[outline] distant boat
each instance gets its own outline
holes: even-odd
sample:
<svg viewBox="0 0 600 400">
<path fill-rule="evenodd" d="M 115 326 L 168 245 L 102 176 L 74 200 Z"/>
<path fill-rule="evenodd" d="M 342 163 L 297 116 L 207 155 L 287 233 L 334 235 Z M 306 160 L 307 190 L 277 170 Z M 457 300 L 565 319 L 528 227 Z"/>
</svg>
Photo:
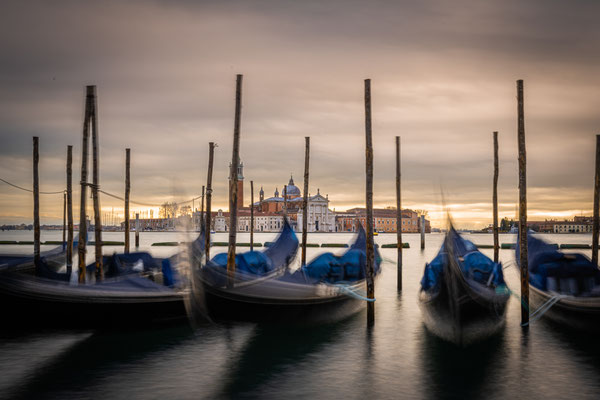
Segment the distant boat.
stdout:
<svg viewBox="0 0 600 400">
<path fill-rule="evenodd" d="M 583 254 L 564 253 L 556 249 L 555 245 L 550 244 L 528 233 L 528 261 L 530 292 L 530 305 L 532 311 L 538 310 L 539 315 L 566 326 L 588 332 L 600 333 L 600 270 Z M 516 251 L 517 265 L 519 262 L 519 250 L 517 241 Z M 533 313 L 531 317 L 536 318 Z"/>
<path fill-rule="evenodd" d="M 504 280 L 501 264 L 496 263 L 480 252 L 472 242 L 462 238 L 454 228 L 450 227 L 440 251 L 433 261 L 426 265 L 419 295 L 419 305 L 422 311 L 424 323 L 431 332 L 444 339 L 459 345 L 464 345 L 488 337 L 504 327 L 506 307 L 509 297 Z"/>
</svg>

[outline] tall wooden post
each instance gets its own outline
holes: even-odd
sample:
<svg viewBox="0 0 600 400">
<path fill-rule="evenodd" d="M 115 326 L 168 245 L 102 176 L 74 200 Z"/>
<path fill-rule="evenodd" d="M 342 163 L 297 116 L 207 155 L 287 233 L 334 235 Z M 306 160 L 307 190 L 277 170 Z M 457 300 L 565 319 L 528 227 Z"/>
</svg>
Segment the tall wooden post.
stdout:
<svg viewBox="0 0 600 400">
<path fill-rule="evenodd" d="M 523 80 L 517 80 L 518 108 L 518 146 L 519 156 L 518 160 L 519 168 L 519 237 L 521 284 L 521 322 L 523 326 L 528 326 L 529 318 L 529 282 L 528 259 L 527 222 L 526 171 L 526 152 L 524 114 L 524 105 Z"/>
<path fill-rule="evenodd" d="M 284 187 L 282 193 L 284 201 L 283 207 L 284 215 L 285 216 L 287 217 L 287 207 L 288 209 L 287 202 L 287 185 L 284 185 Z"/>
<path fill-rule="evenodd" d="M 366 165 L 366 233 L 367 237 L 366 256 L 366 274 L 367 298 L 371 299 L 375 299 L 374 274 L 374 266 L 375 262 L 373 232 L 373 157 L 372 134 L 371 111 L 371 83 L 370 79 L 365 79 L 364 84 L 365 118 L 366 147 L 365 151 Z M 367 322 L 369 326 L 374 325 L 374 302 L 367 302 Z"/>
<path fill-rule="evenodd" d="M 235 272 L 235 254 L 237 227 L 237 221 L 238 195 L 237 191 L 238 175 L 238 166 L 240 161 L 239 154 L 240 129 L 241 109 L 242 81 L 242 75 L 238 74 L 236 80 L 236 99 L 235 108 L 234 135 L 231 167 L 230 176 L 229 201 L 230 224 L 229 225 L 229 241 L 227 267 L 228 280 L 227 287 L 233 287 Z"/>
<path fill-rule="evenodd" d="M 139 214 L 140 213 L 137 213 L 135 214 L 136 218 L 136 222 L 135 243 L 135 247 L 138 248 L 139 248 L 140 227 Z"/>
<path fill-rule="evenodd" d="M 420 217 L 420 241 L 420 245 L 421 249 L 425 249 L 425 216 L 423 213 Z"/>
<path fill-rule="evenodd" d="M 87 192 L 88 158 L 89 136 L 90 125 L 89 124 L 91 114 L 91 110 L 93 106 L 94 93 L 89 86 L 86 89 L 86 101 L 83 126 L 82 159 L 81 176 L 80 182 L 81 186 L 80 214 L 79 229 L 78 254 L 79 282 L 84 283 L 86 279 L 86 255 L 87 217 L 86 212 Z"/>
<path fill-rule="evenodd" d="M 251 179 L 250 184 L 251 194 L 250 215 L 250 251 L 253 251 L 254 247 L 254 242 L 253 244 L 254 236 L 254 207 L 253 186 L 253 182 Z"/>
<path fill-rule="evenodd" d="M 204 226 L 204 207 L 205 187 L 204 185 L 202 186 L 201 199 L 200 220 L 199 225 L 200 227 Z"/>
<path fill-rule="evenodd" d="M 400 137 L 396 135 L 396 204 L 397 212 L 396 216 L 397 232 L 397 289 L 402 291 L 402 280 L 403 258 L 402 226 L 401 190 L 401 162 L 400 141 Z"/>
<path fill-rule="evenodd" d="M 129 254 L 130 250 L 130 213 L 129 209 L 130 193 L 130 149 L 126 147 L 126 163 L 125 186 L 125 220 L 124 225 L 125 231 L 124 252 Z"/>
<path fill-rule="evenodd" d="M 494 156 L 494 166 L 493 189 L 493 230 L 494 252 L 494 262 L 498 263 L 499 257 L 499 239 L 498 235 L 499 233 L 498 228 L 498 200 L 497 189 L 499 173 L 498 148 L 498 132 L 494 130 L 493 134 Z"/>
<path fill-rule="evenodd" d="M 302 253 L 301 264 L 302 266 L 306 265 L 306 251 L 308 224 L 308 201 L 309 179 L 309 170 L 310 148 L 310 137 L 305 137 L 305 154 L 304 177 L 304 194 L 302 206 L 303 207 L 302 230 Z"/>
<path fill-rule="evenodd" d="M 34 265 L 37 271 L 40 259 L 40 226 L 39 203 L 39 137 L 33 136 L 33 179 L 34 217 Z"/>
<path fill-rule="evenodd" d="M 102 225 L 100 212 L 99 185 L 99 154 L 98 135 L 99 137 L 97 118 L 97 107 L 96 86 L 94 85 L 88 87 L 88 94 L 91 94 L 92 98 L 91 120 L 92 128 L 92 158 L 93 169 L 92 173 L 93 177 L 92 193 L 94 212 L 95 240 L 95 255 L 96 277 L 97 280 L 103 280 L 104 278 L 102 252 Z"/>
<path fill-rule="evenodd" d="M 212 182 L 213 168 L 214 152 L 215 142 L 209 142 L 209 152 L 208 171 L 207 175 L 206 196 L 206 206 L 205 229 L 205 248 L 206 260 L 210 260 L 210 248 L 211 240 L 210 242 L 212 213 L 211 209 L 212 191 Z"/>
<path fill-rule="evenodd" d="M 66 191 L 64 191 L 63 194 L 63 220 L 62 239 L 62 246 L 65 251 L 66 249 L 66 224 L 67 226 L 66 219 Z"/>
<path fill-rule="evenodd" d="M 600 135 L 596 135 L 596 152 L 595 175 L 594 193 L 593 212 L 592 258 L 592 261 L 594 265 L 598 266 L 598 250 L 599 230 L 600 226 L 599 213 L 600 204 L 599 200 L 600 192 Z"/>
<path fill-rule="evenodd" d="M 67 238 L 66 261 L 66 270 L 69 277 L 72 271 L 73 245 L 74 236 L 73 215 L 72 192 L 72 150 L 73 146 L 69 144 L 67 151 L 67 210 L 68 232 Z"/>
</svg>

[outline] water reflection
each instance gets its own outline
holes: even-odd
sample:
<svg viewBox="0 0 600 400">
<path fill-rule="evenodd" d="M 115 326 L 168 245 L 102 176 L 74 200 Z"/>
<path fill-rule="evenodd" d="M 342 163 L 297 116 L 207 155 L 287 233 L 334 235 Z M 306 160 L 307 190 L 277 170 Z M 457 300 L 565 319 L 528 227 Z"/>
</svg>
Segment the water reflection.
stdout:
<svg viewBox="0 0 600 400">
<path fill-rule="evenodd" d="M 498 375 L 503 368 L 504 358 L 500 356 L 505 340 L 504 330 L 482 342 L 463 348 L 442 340 L 432 334 L 422 324 L 422 330 L 418 336 L 420 343 L 420 351 L 422 359 L 423 375 L 422 383 L 425 397 L 432 399 L 461 399 L 486 398 L 485 393 L 492 393 L 492 387 L 498 379 Z"/>
<path fill-rule="evenodd" d="M 225 367 L 226 374 L 223 378 L 223 385 L 216 397 L 234 398 L 260 394 L 261 387 L 277 384 L 282 375 L 292 368 L 299 368 L 305 360 L 320 352 L 322 348 L 333 344 L 352 322 L 353 318 L 347 320 L 334 324 L 315 326 L 298 326 L 261 324 L 255 327 L 252 335 L 236 356 Z"/>
</svg>

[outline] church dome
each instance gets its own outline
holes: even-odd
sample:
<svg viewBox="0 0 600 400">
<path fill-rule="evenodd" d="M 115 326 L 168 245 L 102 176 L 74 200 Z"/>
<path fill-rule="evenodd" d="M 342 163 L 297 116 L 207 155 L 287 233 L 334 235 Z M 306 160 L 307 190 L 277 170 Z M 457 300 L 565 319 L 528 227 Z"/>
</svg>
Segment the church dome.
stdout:
<svg viewBox="0 0 600 400">
<path fill-rule="evenodd" d="M 287 196 L 290 197 L 296 197 L 301 195 L 301 193 L 300 189 L 296 186 L 294 184 L 293 177 L 290 177 L 290 179 L 286 189 L 287 191 Z"/>
</svg>

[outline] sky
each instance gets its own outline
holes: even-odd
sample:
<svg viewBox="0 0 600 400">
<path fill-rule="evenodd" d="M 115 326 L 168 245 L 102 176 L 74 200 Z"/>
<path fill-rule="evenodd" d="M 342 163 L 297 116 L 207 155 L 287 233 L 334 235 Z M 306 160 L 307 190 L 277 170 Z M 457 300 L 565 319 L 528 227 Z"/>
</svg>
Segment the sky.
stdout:
<svg viewBox="0 0 600 400">
<path fill-rule="evenodd" d="M 102 190 L 122 196 L 124 192 L 125 148 L 131 148 L 132 200 L 151 205 L 197 197 L 206 181 L 209 141 L 216 142 L 213 209 L 227 208 L 227 178 L 232 146 L 236 74 L 243 74 L 241 158 L 245 166 L 245 205 L 250 202 L 249 180 L 269 195 L 287 183 L 291 174 L 301 188 L 304 164 L 304 136 L 311 136 L 310 193 L 328 194 L 331 208 L 337 211 L 365 205 L 365 177 L 364 78 L 372 79 L 375 207 L 395 206 L 395 136 L 402 137 L 402 207 L 427 210 L 434 226 L 442 226 L 447 208 L 460 228 L 482 228 L 491 223 L 493 161 L 492 132 L 499 131 L 500 157 L 499 202 L 500 216 L 514 218 L 518 192 L 516 79 L 525 81 L 525 116 L 529 220 L 563 218 L 592 213 L 595 135 L 600 133 L 600 23 L 600 2 L 594 0 L 412 1 L 251 1 L 7 1 L 3 1 L 0 25 L 0 178 L 31 189 L 32 185 L 32 136 L 40 137 L 40 179 L 42 192 L 65 189 L 66 146 L 74 145 L 74 200 L 78 203 L 85 85 L 97 85 L 100 152 L 100 183 Z M 32 222 L 33 196 L 0 182 L 0 224 Z M 41 224 L 62 222 L 62 195 L 41 195 Z M 102 213 L 123 210 L 122 201 L 101 196 Z"/>
</svg>

